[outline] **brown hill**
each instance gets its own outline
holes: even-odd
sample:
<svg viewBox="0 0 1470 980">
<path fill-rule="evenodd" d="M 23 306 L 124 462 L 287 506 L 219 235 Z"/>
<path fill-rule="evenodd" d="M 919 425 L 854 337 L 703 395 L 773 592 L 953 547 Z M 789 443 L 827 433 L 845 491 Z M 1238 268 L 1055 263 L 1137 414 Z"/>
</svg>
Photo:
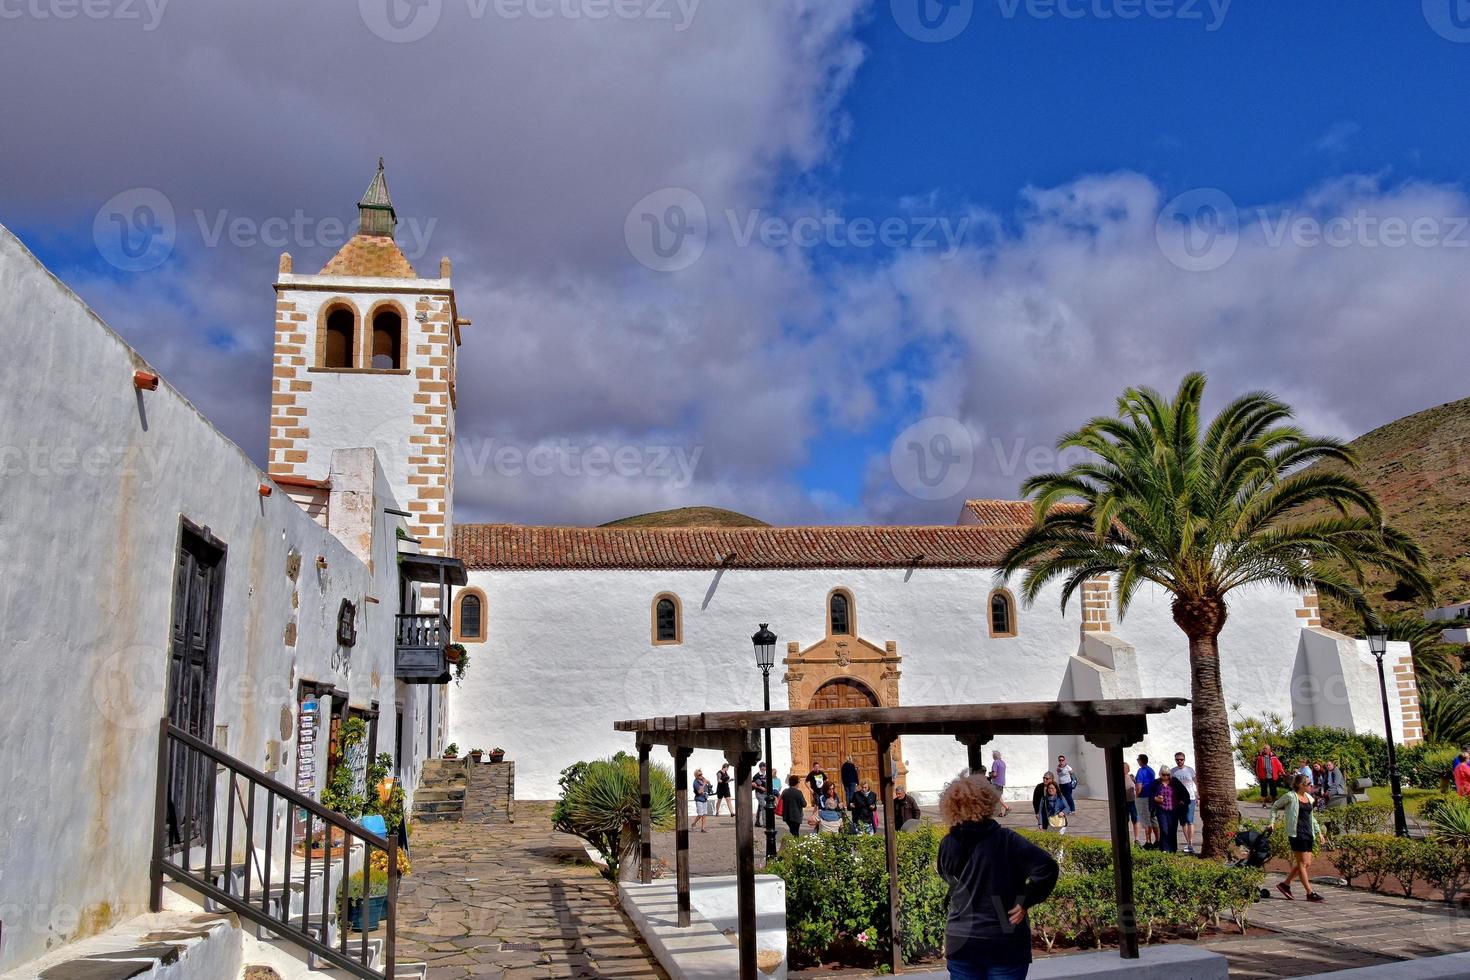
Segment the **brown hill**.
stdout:
<svg viewBox="0 0 1470 980">
<path fill-rule="evenodd" d="M 1358 476 L 1378 496 L 1388 522 L 1412 536 L 1425 551 L 1442 604 L 1470 598 L 1470 398 L 1418 412 L 1367 433 L 1350 443 L 1359 459 Z M 1421 603 L 1393 594 L 1394 581 L 1374 580 L 1372 596 L 1383 611 L 1423 607 Z M 1330 610 L 1329 618 L 1338 629 L 1350 626 Z"/>
<path fill-rule="evenodd" d="M 710 507 L 685 507 L 628 517 L 607 523 L 602 527 L 651 527 L 660 528 L 695 527 L 767 527 L 767 523 L 746 515 L 720 508 Z"/>
</svg>

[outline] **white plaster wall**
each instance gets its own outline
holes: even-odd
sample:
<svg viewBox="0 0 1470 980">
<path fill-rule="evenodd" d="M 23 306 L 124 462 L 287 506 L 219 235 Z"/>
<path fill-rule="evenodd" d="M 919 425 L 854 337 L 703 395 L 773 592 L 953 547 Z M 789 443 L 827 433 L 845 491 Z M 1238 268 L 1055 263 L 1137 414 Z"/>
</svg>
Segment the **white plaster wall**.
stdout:
<svg viewBox="0 0 1470 980">
<path fill-rule="evenodd" d="M 267 746 L 286 732 L 283 780 L 294 779 L 295 684 L 304 678 L 335 684 L 358 706 L 394 703 L 392 623 L 397 571 L 387 524 L 370 569 L 283 493 L 259 497 L 262 473 L 166 382 L 153 392 L 135 392 L 132 373 L 148 365 L 25 250 L 9 231 L 0 227 L 0 322 L 10 355 L 0 362 L 0 465 L 3 469 L 0 535 L 19 570 L 0 583 L 0 632 L 5 639 L 4 683 L 0 685 L 0 784 L 6 787 L 6 819 L 0 822 L 0 970 L 24 962 L 51 946 L 99 931 L 146 908 L 159 722 L 164 713 L 173 578 L 181 514 L 227 544 L 215 724 L 228 726 L 228 752 L 264 769 Z M 359 604 L 358 643 L 347 656 L 335 643 L 335 618 L 343 597 Z M 294 610 L 286 554 L 294 549 L 303 556 Z M 284 644 L 285 624 L 296 618 L 297 646 Z M 391 710 L 384 745 L 392 747 Z"/>
<path fill-rule="evenodd" d="M 1020 636 L 1006 640 L 988 637 L 985 599 L 995 582 L 990 569 L 703 571 L 470 571 L 470 584 L 485 590 L 488 642 L 471 646 L 472 665 L 462 686 L 450 686 L 450 737 L 463 748 L 503 746 L 518 763 L 518 796 L 529 799 L 554 797 L 559 770 L 575 761 L 633 749 L 631 737 L 612 731 L 614 720 L 709 710 L 759 709 L 762 692 L 749 638 L 760 622 L 770 622 L 784 652 L 787 640 L 809 646 L 823 636 L 825 599 L 832 587 L 845 586 L 855 595 L 857 634 L 880 646 L 894 639 L 902 656 L 900 694 L 905 705 L 957 702 L 1053 701 L 1064 696 L 1070 662 L 1080 647 L 1080 610 L 1075 602 L 1063 617 L 1055 590 L 1019 613 Z M 1290 684 L 1300 631 L 1297 596 L 1263 590 L 1232 597 L 1232 616 L 1222 640 L 1227 698 L 1290 714 Z M 1187 643 L 1170 617 L 1168 600 L 1143 594 L 1115 635 L 1136 650 L 1137 684 L 1143 696 L 1188 696 Z M 902 742 L 910 789 L 925 802 L 966 763 L 964 749 L 951 738 L 911 736 Z M 1009 795 L 1023 799 L 1059 751 L 1075 755 L 1073 741 L 1024 736 L 995 741 L 1008 763 Z M 650 602 L 663 590 L 680 595 L 684 619 L 683 645 L 654 647 L 650 641 Z M 1192 757 L 1188 709 L 1155 720 L 1141 750 L 1160 757 L 1182 747 Z M 781 731 L 775 738 L 775 758 L 783 773 L 790 763 L 789 740 Z M 780 664 L 773 674 L 773 706 L 788 706 Z M 712 772 L 719 767 L 717 754 L 697 752 L 692 763 Z"/>
</svg>

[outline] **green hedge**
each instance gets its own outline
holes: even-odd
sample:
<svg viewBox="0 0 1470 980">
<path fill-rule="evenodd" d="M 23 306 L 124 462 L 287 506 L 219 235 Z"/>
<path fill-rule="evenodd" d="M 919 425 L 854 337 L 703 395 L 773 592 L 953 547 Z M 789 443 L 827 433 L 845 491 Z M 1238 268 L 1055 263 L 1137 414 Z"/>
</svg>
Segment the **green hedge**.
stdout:
<svg viewBox="0 0 1470 980">
<path fill-rule="evenodd" d="M 1333 760 L 1349 781 L 1362 776 L 1371 777 L 1376 785 L 1389 785 L 1387 743 L 1383 736 L 1328 727 L 1309 726 L 1288 730 L 1275 717 L 1268 719 L 1245 719 L 1234 723 L 1237 757 L 1243 766 L 1253 773 L 1255 755 L 1262 740 L 1269 742 L 1290 773 L 1293 762 L 1302 757 L 1310 762 Z M 1403 785 L 1415 788 L 1437 789 L 1455 754 L 1454 747 L 1419 744 L 1397 747 L 1397 760 Z"/>
<path fill-rule="evenodd" d="M 835 958 L 853 965 L 873 965 L 888 944 L 886 865 L 882 837 L 824 834 L 788 839 L 767 869 L 786 883 L 788 941 L 795 963 L 813 963 Z M 1166 929 L 1193 935 L 1228 918 L 1244 929 L 1263 877 L 1259 871 L 1225 866 L 1193 858 L 1135 849 L 1135 900 L 1141 938 L 1147 942 Z M 1110 845 L 1104 842 L 1022 830 L 1020 834 L 1058 858 L 1063 872 L 1053 897 L 1030 911 L 1032 930 L 1049 948 L 1063 940 L 1083 946 L 1098 945 L 1118 924 Z M 901 945 L 906 962 L 941 954 L 948 908 L 948 889 L 935 868 L 943 829 L 929 826 L 898 835 Z"/>
<path fill-rule="evenodd" d="M 1447 901 L 1454 902 L 1459 895 L 1470 892 L 1470 849 L 1448 845 L 1436 839 L 1399 838 L 1390 834 L 1370 833 L 1345 835 L 1336 841 L 1334 863 L 1340 873 L 1349 880 L 1366 877 L 1371 891 L 1383 891 L 1390 875 L 1397 879 L 1399 890 L 1406 896 L 1411 895 L 1415 882 L 1423 882 L 1441 891 Z"/>
</svg>

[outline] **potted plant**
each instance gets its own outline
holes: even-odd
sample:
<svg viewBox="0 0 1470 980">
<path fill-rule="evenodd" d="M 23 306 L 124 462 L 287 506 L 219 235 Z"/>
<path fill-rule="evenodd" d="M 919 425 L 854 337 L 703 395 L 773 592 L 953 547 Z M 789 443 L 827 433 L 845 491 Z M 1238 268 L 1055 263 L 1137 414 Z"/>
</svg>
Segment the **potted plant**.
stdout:
<svg viewBox="0 0 1470 980">
<path fill-rule="evenodd" d="M 490 751 L 490 759 L 491 763 L 498 763 L 503 762 L 505 754 L 505 750 L 501 748 L 497 747 Z"/>
<path fill-rule="evenodd" d="M 451 742 L 444 750 L 443 758 L 447 760 L 453 760 L 458 758 L 459 748 L 456 743 Z"/>
<path fill-rule="evenodd" d="M 463 644 L 453 643 L 446 648 L 446 660 L 451 664 L 456 683 L 462 682 L 469 662 L 469 653 Z"/>
<path fill-rule="evenodd" d="M 475 764 L 480 764 L 485 750 L 479 748 L 475 748 L 469 751 L 469 759 Z"/>
<path fill-rule="evenodd" d="M 344 916 L 350 924 L 351 928 L 359 932 L 372 931 L 386 915 L 388 902 L 388 892 L 387 855 L 381 851 L 373 851 L 369 870 L 366 876 L 362 870 L 353 873 L 344 885 L 339 885 L 337 894 L 339 914 Z M 408 874 L 411 868 L 406 852 L 399 850 L 398 855 L 398 869 L 400 876 Z"/>
</svg>

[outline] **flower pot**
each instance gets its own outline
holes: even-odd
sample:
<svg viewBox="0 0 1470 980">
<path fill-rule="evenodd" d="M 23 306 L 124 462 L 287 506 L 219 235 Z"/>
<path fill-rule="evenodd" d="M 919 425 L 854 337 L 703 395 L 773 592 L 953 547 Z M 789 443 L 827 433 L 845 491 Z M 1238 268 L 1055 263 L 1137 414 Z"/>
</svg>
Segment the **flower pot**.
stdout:
<svg viewBox="0 0 1470 980">
<path fill-rule="evenodd" d="M 480 764 L 483 754 L 481 751 L 474 751 L 470 753 L 470 758 L 473 763 Z M 493 760 L 493 754 L 492 756 L 492 762 Z"/>
<path fill-rule="evenodd" d="M 504 751 L 492 751 L 490 754 L 490 759 L 491 763 L 499 763 L 503 761 L 505 756 Z"/>
<path fill-rule="evenodd" d="M 365 902 L 361 899 L 349 900 L 348 917 L 352 929 L 358 932 L 373 931 L 387 914 L 387 895 L 371 896 Z"/>
</svg>

